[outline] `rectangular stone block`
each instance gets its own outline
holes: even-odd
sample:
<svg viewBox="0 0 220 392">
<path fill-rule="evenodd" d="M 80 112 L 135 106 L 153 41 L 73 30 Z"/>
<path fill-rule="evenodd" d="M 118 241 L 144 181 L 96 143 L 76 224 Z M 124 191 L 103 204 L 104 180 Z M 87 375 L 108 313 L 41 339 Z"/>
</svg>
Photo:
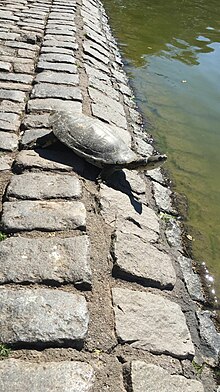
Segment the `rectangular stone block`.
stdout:
<svg viewBox="0 0 220 392">
<path fill-rule="evenodd" d="M 53 392 L 57 391 L 62 392 L 92 392 L 94 381 L 94 371 L 91 365 L 85 362 L 79 361 L 72 361 L 50 362 L 37 363 L 16 359 L 8 359 L 0 362 L 0 388 L 1 392 Z"/>
<path fill-rule="evenodd" d="M 3 205 L 2 226 L 5 231 L 10 232 L 10 231 L 14 232 L 22 230 L 30 231 L 33 230 L 58 231 L 63 230 L 80 229 L 85 230 L 86 222 L 86 211 L 84 206 L 81 202 L 75 201 L 17 201 L 13 202 L 5 202 Z"/>
<path fill-rule="evenodd" d="M 138 291 L 134 291 L 127 289 L 115 288 L 112 289 L 115 318 L 116 332 L 118 339 L 121 343 L 128 343 L 133 347 L 152 352 L 155 354 L 167 354 L 182 359 L 187 358 L 191 358 L 195 355 L 195 351 L 187 325 L 185 317 L 179 305 L 169 300 L 161 295 Z"/>
<path fill-rule="evenodd" d="M 76 199 L 81 197 L 82 191 L 81 184 L 77 177 L 72 175 L 40 173 L 25 173 L 21 175 L 17 175 L 12 176 L 10 183 L 8 187 L 6 197 L 9 199 L 15 198 L 22 199 L 34 199 L 39 200 L 57 198 L 72 198 Z"/>
<path fill-rule="evenodd" d="M 32 99 L 28 101 L 28 110 L 29 112 L 42 111 L 66 111 L 82 113 L 82 103 L 78 101 L 65 100 L 53 98 L 35 98 L 37 99 Z"/>
<path fill-rule="evenodd" d="M 202 383 L 196 380 L 186 378 L 182 376 L 173 374 L 169 374 L 166 370 L 160 367 L 153 364 L 149 364 L 143 361 L 136 360 L 131 362 L 131 370 L 130 372 L 131 376 L 132 392 L 171 392 L 204 392 L 204 389 Z"/>
<path fill-rule="evenodd" d="M 11 90 L 2 90 L 4 89 L 0 90 L 0 99 L 3 100 L 11 100 L 17 102 L 24 102 L 26 98 L 26 94 L 25 93 L 21 91 Z"/>
<path fill-rule="evenodd" d="M 121 232 L 128 235 L 135 235 L 141 238 L 145 241 L 150 241 L 154 242 L 157 241 L 159 232 L 160 231 L 159 224 L 159 220 L 156 214 L 152 209 L 148 207 L 143 204 L 138 207 L 142 209 L 136 210 L 131 203 L 129 198 L 126 194 L 108 187 L 105 185 L 101 185 L 100 193 L 101 213 L 107 224 L 112 226 Z"/>
<path fill-rule="evenodd" d="M 60 85 L 54 84 L 54 85 L 50 83 L 40 83 L 36 85 L 35 86 L 31 94 L 31 98 L 61 98 L 67 100 L 76 100 L 82 102 L 82 97 L 80 89 L 77 87 L 67 86 L 59 84 Z"/>
<path fill-rule="evenodd" d="M 72 347 L 81 348 L 87 333 L 89 317 L 86 300 L 83 295 L 62 291 L 42 288 L 34 289 L 14 289 L 0 288 L 0 341 L 5 344 L 12 344 L 21 347 L 33 346 L 41 348 L 45 347 L 62 345 Z"/>
<path fill-rule="evenodd" d="M 70 64 L 58 62 L 40 61 L 39 61 L 37 65 L 37 69 L 38 71 L 47 70 L 59 71 L 63 72 L 72 73 L 77 73 L 77 68 L 75 64 Z"/>
<path fill-rule="evenodd" d="M 4 132 L 0 131 L 0 150 L 5 151 L 15 151 L 18 147 L 18 137 L 16 134 L 9 132 Z"/>
<path fill-rule="evenodd" d="M 13 113 L 2 113 L 4 112 L 0 113 L 0 128 L 1 130 L 12 131 L 16 131 L 19 129 L 20 123 L 20 118 L 17 114 Z"/>
<path fill-rule="evenodd" d="M 16 172 L 20 173 L 26 169 L 31 170 L 31 169 L 36 170 L 57 170 L 67 172 L 77 171 L 78 172 L 83 172 L 85 162 L 79 157 L 68 151 L 59 151 L 59 160 L 57 157 L 57 151 L 42 149 L 37 152 L 33 150 L 28 150 L 30 151 L 25 150 L 21 151 L 17 156 L 14 164 L 14 168 Z"/>
<path fill-rule="evenodd" d="M 62 72 L 44 71 L 43 71 L 36 76 L 35 81 L 38 82 L 43 82 L 57 84 L 75 85 L 79 84 L 79 76 L 76 74 L 71 74 Z"/>
<path fill-rule="evenodd" d="M 0 242 L 0 283 L 22 283 L 26 282 L 37 283 L 49 282 L 60 283 L 72 283 L 79 287 L 87 288 L 91 287 L 91 277 L 92 275 L 90 265 L 90 244 L 87 236 L 78 236 L 74 237 L 62 238 L 57 237 L 53 238 L 34 238 L 34 239 L 18 237 L 12 237 Z"/>
<path fill-rule="evenodd" d="M 127 123 L 125 114 L 123 106 L 120 102 L 116 101 L 110 97 L 102 93 L 97 90 L 90 87 L 88 90 L 89 90 L 89 94 L 93 102 L 92 105 L 92 111 L 93 115 L 111 124 L 112 123 L 122 128 L 127 129 Z"/>
<path fill-rule="evenodd" d="M 171 257 L 167 254 L 159 250 L 154 246 L 145 242 L 140 238 L 135 235 L 122 233 L 117 230 L 115 234 L 114 247 L 114 254 L 115 260 L 114 267 L 115 275 L 126 279 L 139 282 L 146 286 L 157 287 L 163 289 L 172 289 L 176 281 L 176 276 Z"/>
</svg>

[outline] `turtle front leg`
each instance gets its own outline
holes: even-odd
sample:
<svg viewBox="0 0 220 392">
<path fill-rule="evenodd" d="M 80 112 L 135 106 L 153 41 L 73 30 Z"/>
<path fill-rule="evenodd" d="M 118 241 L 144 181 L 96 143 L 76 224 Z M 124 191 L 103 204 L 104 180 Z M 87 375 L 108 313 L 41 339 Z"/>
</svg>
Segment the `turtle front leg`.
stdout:
<svg viewBox="0 0 220 392">
<path fill-rule="evenodd" d="M 109 177 L 116 171 L 115 165 L 108 165 L 104 166 L 97 178 L 96 180 L 98 183 L 105 182 L 106 182 Z"/>
</svg>

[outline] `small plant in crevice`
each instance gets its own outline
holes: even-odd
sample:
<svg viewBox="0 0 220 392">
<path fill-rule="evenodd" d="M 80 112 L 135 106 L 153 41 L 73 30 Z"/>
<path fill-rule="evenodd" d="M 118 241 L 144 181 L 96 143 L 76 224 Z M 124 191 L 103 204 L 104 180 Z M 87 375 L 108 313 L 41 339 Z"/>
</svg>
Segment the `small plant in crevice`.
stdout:
<svg viewBox="0 0 220 392">
<path fill-rule="evenodd" d="M 6 344 L 0 343 L 0 358 L 7 358 L 9 355 L 11 351 L 12 350 L 5 345 Z"/>
<path fill-rule="evenodd" d="M 8 236 L 4 233 L 0 231 L 0 241 L 2 241 L 6 239 L 7 237 Z"/>
<path fill-rule="evenodd" d="M 196 375 L 198 376 L 201 376 L 204 366 L 204 364 L 200 364 L 202 365 L 198 364 L 194 359 L 192 362 L 192 366 L 193 365 Z"/>
</svg>

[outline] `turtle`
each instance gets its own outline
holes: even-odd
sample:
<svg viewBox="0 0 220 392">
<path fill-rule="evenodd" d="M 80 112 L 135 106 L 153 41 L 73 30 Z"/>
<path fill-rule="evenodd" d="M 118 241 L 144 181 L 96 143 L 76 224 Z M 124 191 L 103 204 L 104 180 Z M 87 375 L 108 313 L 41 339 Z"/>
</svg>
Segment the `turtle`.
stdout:
<svg viewBox="0 0 220 392">
<path fill-rule="evenodd" d="M 147 157 L 138 156 L 107 124 L 98 119 L 82 114 L 58 111 L 50 115 L 49 124 L 52 128 L 52 132 L 47 135 L 47 140 L 44 147 L 58 140 L 67 146 L 78 155 L 95 166 L 102 169 L 97 180 L 106 181 L 114 172 L 124 168 L 132 170 L 135 169 L 142 171 L 154 169 L 164 163 L 167 159 L 167 155 L 154 155 Z M 45 136 L 39 139 L 45 140 Z"/>
</svg>

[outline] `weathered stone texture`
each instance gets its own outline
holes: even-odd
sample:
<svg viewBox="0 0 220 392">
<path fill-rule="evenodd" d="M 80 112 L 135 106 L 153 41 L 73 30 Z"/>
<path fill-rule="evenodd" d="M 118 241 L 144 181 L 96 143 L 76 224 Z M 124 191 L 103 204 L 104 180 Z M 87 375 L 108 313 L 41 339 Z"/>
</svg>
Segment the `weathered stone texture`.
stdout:
<svg viewBox="0 0 220 392">
<path fill-rule="evenodd" d="M 126 342 L 135 348 L 140 348 L 158 354 L 167 354 L 179 358 L 183 358 L 192 357 L 195 353 L 194 348 L 189 331 L 187 327 L 185 317 L 179 305 L 167 299 L 161 295 L 137 291 L 132 291 L 128 289 L 112 288 L 114 310 L 115 314 L 116 333 L 120 342 Z"/>
<path fill-rule="evenodd" d="M 41 282 L 48 281 L 60 283 L 72 282 L 76 285 L 82 285 L 91 286 L 91 273 L 89 256 L 90 250 L 89 240 L 87 236 L 79 236 L 67 238 L 37 238 L 33 239 L 18 237 L 8 238 L 0 243 L 0 283 L 12 282 L 16 283 L 29 282 Z"/>
<path fill-rule="evenodd" d="M 22 289 L 12 290 L 14 289 L 0 288 L 0 341 L 7 344 L 27 344 L 39 346 L 44 346 L 65 344 L 69 346 L 81 346 L 86 335 L 88 327 L 89 316 L 87 306 L 85 299 L 82 295 L 66 292 L 59 290 L 43 289 Z"/>
<path fill-rule="evenodd" d="M 20 123 L 20 119 L 18 115 L 13 113 L 0 113 L 0 128 L 1 130 L 12 131 L 16 131 L 19 129 Z"/>
<path fill-rule="evenodd" d="M 2 225 L 5 231 L 14 231 L 25 230 L 29 231 L 34 230 L 38 230 L 55 231 L 71 229 L 85 229 L 86 221 L 86 211 L 84 205 L 80 202 L 76 201 L 52 202 L 54 201 L 17 201 L 13 202 L 5 202 L 3 206 Z"/>
<path fill-rule="evenodd" d="M 26 361 L 12 359 L 8 359 L 0 362 L 0 388 L 1 392 L 47 392 L 53 392 L 57 391 L 62 392 L 91 392 L 94 384 L 94 371 L 91 365 L 85 362 L 80 361 L 45 362 L 47 363 L 33 363 Z"/>
<path fill-rule="evenodd" d="M 54 85 L 50 83 L 38 83 L 34 88 L 32 92 L 32 98 L 60 98 L 68 100 L 73 100 L 82 101 L 82 97 L 80 89 L 76 87 L 61 85 Z"/>
<path fill-rule="evenodd" d="M 62 72 L 48 71 L 43 71 L 36 76 L 35 81 L 38 82 L 42 82 L 58 84 L 75 85 L 77 85 L 79 82 L 79 76 L 76 74 L 71 74 Z"/>
<path fill-rule="evenodd" d="M 143 284 L 156 287 L 173 289 L 176 279 L 176 275 L 172 263 L 171 257 L 164 252 L 160 251 L 151 244 L 143 242 L 143 240 L 135 235 L 129 234 L 123 234 L 120 232 L 116 231 L 115 236 L 114 248 L 115 264 L 114 264 L 117 269 L 119 275 L 127 277 L 132 280 L 141 281 Z"/>
<path fill-rule="evenodd" d="M 153 192 L 156 203 L 160 210 L 165 211 L 169 213 L 176 213 L 176 211 L 172 205 L 172 198 L 171 200 L 172 191 L 166 187 L 165 187 L 160 184 L 156 182 L 153 182 Z"/>
<path fill-rule="evenodd" d="M 167 371 L 160 367 L 152 364 L 148 364 L 145 362 L 136 360 L 131 362 L 131 376 L 132 392 L 184 392 L 204 392 L 204 389 L 202 383 L 196 380 L 188 379 L 182 376 L 178 375 L 170 375 Z"/>
<path fill-rule="evenodd" d="M 59 158 L 57 155 L 57 151 L 47 150 L 38 150 L 38 152 L 31 150 L 28 151 L 24 150 L 17 155 L 15 162 L 15 170 L 19 173 L 26 169 L 31 169 L 54 170 L 58 170 L 71 172 L 72 171 L 82 171 L 84 166 L 84 161 L 72 153 L 67 151 L 63 152 L 59 151 Z"/>
<path fill-rule="evenodd" d="M 9 185 L 7 192 L 7 198 L 32 199 L 38 199 L 38 200 L 54 198 L 79 198 L 82 192 L 81 185 L 78 179 L 74 176 L 70 175 L 66 175 L 42 173 L 25 173 L 18 176 L 13 176 Z"/>
<path fill-rule="evenodd" d="M 77 101 L 65 100 L 53 98 L 37 98 L 28 101 L 28 110 L 32 112 L 41 111 L 53 111 L 60 110 L 81 113 L 82 111 L 82 103 Z"/>
<path fill-rule="evenodd" d="M 101 199 L 101 213 L 106 222 L 107 223 L 120 231 L 125 234 L 133 234 L 138 236 L 146 241 L 155 241 L 158 239 L 159 229 L 159 221 L 157 216 L 153 210 L 143 204 L 142 205 L 137 203 L 136 210 L 135 209 L 127 195 L 119 191 L 113 189 L 104 185 L 101 185 L 100 193 Z"/>
<path fill-rule="evenodd" d="M 1 132 L 0 130 L 0 150 L 7 151 L 15 151 L 18 147 L 18 137 L 16 134 L 9 132 Z"/>
<path fill-rule="evenodd" d="M 192 262 L 192 260 L 181 255 L 178 257 L 178 261 L 182 270 L 183 275 L 186 286 L 188 291 L 190 295 L 193 300 L 201 301 L 203 302 L 204 301 L 204 297 L 202 291 L 202 287 L 200 279 L 198 274 L 193 271 Z"/>
</svg>

